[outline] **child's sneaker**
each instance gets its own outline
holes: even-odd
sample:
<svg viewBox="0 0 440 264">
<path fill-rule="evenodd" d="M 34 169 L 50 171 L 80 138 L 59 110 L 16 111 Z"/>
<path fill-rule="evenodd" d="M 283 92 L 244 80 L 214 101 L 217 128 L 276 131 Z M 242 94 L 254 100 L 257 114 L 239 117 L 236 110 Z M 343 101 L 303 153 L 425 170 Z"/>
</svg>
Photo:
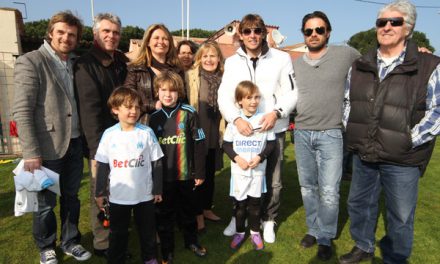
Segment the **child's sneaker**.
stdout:
<svg viewBox="0 0 440 264">
<path fill-rule="evenodd" d="M 49 249 L 42 252 L 40 252 L 40 264 L 57 264 L 58 262 L 57 260 L 55 251 L 53 249 Z"/>
<path fill-rule="evenodd" d="M 90 259 L 92 255 L 91 253 L 86 250 L 79 244 L 70 246 L 68 250 L 64 251 L 64 252 L 66 255 L 73 256 L 76 260 L 80 261 L 84 261 Z"/>
<path fill-rule="evenodd" d="M 147 261 L 144 262 L 144 264 L 158 264 L 157 259 L 153 258 L 154 259 L 151 259 Z"/>
<path fill-rule="evenodd" d="M 251 234 L 251 241 L 253 245 L 255 250 L 262 250 L 264 248 L 264 244 L 262 239 L 260 233 L 256 233 L 258 234 Z"/>
<path fill-rule="evenodd" d="M 243 242 L 244 240 L 245 235 L 243 234 L 236 233 L 233 237 L 233 238 L 230 245 L 231 249 L 233 249 L 235 250 L 239 248 Z"/>
</svg>

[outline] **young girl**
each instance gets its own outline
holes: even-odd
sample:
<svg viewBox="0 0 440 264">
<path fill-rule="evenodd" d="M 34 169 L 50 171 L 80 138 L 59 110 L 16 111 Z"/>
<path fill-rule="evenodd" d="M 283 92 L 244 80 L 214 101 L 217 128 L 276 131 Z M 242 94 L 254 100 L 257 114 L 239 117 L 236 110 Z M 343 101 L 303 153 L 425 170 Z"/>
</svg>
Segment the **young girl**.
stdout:
<svg viewBox="0 0 440 264">
<path fill-rule="evenodd" d="M 227 126 L 224 137 L 223 149 L 231 160 L 231 179 L 230 194 L 233 198 L 236 206 L 235 210 L 236 232 L 230 245 L 231 249 L 239 249 L 245 238 L 245 221 L 247 215 L 250 228 L 250 233 L 251 241 L 257 251 L 265 248 L 260 233 L 260 202 L 261 194 L 266 192 L 265 174 L 266 164 L 266 157 L 275 149 L 275 135 L 272 131 L 259 132 L 260 123 L 263 113 L 258 113 L 258 107 L 261 97 L 256 85 L 249 81 L 242 81 L 238 85 L 235 91 L 235 101 L 240 107 L 240 117 L 249 122 L 254 129 L 253 135 L 247 137 L 242 135 L 238 132 L 237 127 L 231 123 Z"/>
<path fill-rule="evenodd" d="M 185 97 L 183 81 L 179 75 L 171 71 L 165 71 L 154 80 L 155 93 L 162 105 L 161 109 L 151 114 L 150 119 L 150 125 L 157 137 L 160 145 L 165 155 L 162 162 L 163 170 L 163 202 L 157 206 L 157 213 L 158 231 L 163 259 L 163 263 L 170 263 L 174 257 L 174 228 L 177 213 L 183 231 L 185 247 L 201 257 L 206 256 L 206 249 L 198 244 L 195 205 L 194 190 L 203 183 L 205 175 L 205 169 L 204 165 L 206 153 L 204 143 L 204 132 L 199 126 L 197 114 L 194 108 L 179 101 Z"/>
<path fill-rule="evenodd" d="M 114 90 L 108 101 L 108 105 L 114 115 L 120 122 L 104 131 L 95 158 L 97 162 L 97 179 L 95 196 L 98 207 L 102 209 L 105 205 L 105 200 L 109 200 L 110 227 L 108 263 L 124 263 L 126 258 L 125 254 L 128 242 L 128 229 L 132 212 L 133 212 L 139 235 L 142 262 L 152 264 L 157 263 L 156 256 L 156 237 L 155 208 L 154 203 L 162 201 L 162 170 L 157 170 L 152 173 L 152 163 L 157 162 L 164 155 L 152 130 L 148 127 L 137 123 L 140 115 L 140 95 L 134 90 L 129 88 L 121 87 Z"/>
</svg>

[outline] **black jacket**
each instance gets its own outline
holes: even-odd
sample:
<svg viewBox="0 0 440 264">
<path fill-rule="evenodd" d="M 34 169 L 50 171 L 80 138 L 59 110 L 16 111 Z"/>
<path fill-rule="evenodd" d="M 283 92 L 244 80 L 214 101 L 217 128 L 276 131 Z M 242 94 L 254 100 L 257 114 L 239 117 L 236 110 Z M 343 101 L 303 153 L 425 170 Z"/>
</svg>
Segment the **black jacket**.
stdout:
<svg viewBox="0 0 440 264">
<path fill-rule="evenodd" d="M 87 146 L 89 150 L 88 157 L 94 159 L 99 143 L 101 136 L 105 129 L 115 124 L 118 121 L 112 117 L 110 110 L 107 106 L 107 101 L 110 95 L 115 88 L 123 85 L 125 79 L 127 74 L 127 66 L 128 58 L 122 53 L 118 51 L 115 52 L 113 58 L 95 45 L 89 51 L 78 59 L 74 67 L 74 75 L 75 85 L 81 124 L 87 142 Z"/>
<path fill-rule="evenodd" d="M 398 66 L 380 82 L 377 70 L 377 51 L 373 50 L 353 63 L 351 79 L 350 99 L 351 109 L 347 125 L 347 145 L 350 150 L 357 152 L 362 160 L 370 162 L 383 162 L 405 166 L 419 166 L 423 168 L 427 165 L 433 149 L 434 140 L 413 148 L 411 136 L 411 130 L 424 117 L 426 108 L 426 89 L 430 76 L 440 61 L 438 57 L 428 54 L 418 52 L 415 42 L 408 41 L 404 62 Z"/>
</svg>

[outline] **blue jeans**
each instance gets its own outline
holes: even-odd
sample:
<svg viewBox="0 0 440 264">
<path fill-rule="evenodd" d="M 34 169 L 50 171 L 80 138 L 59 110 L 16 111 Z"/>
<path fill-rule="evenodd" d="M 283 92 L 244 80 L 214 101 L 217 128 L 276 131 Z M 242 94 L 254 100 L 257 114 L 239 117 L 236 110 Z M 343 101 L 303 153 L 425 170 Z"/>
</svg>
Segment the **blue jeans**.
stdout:
<svg viewBox="0 0 440 264">
<path fill-rule="evenodd" d="M 413 241 L 414 218 L 418 192 L 418 182 L 420 175 L 420 171 L 418 167 L 407 167 L 382 163 L 370 163 L 362 161 L 357 154 L 353 156 L 353 168 L 354 168 L 348 200 L 348 211 L 351 221 L 350 230 L 352 238 L 356 243 L 357 247 L 367 252 L 374 252 L 375 236 L 375 232 L 379 209 L 379 200 L 381 189 L 384 191 L 386 212 L 386 235 L 379 241 L 384 263 L 404 263 L 411 253 Z"/>
<path fill-rule="evenodd" d="M 325 131 L 302 130 L 295 130 L 294 134 L 295 140 L 295 149 L 297 166 L 302 197 L 306 214 L 306 223 L 308 227 L 308 234 L 317 238 L 317 244 L 331 246 L 331 240 L 336 236 L 339 207 L 339 188 L 342 174 L 343 144 L 342 133 L 340 129 L 330 129 Z"/>
<path fill-rule="evenodd" d="M 78 198 L 78 193 L 83 173 L 83 160 L 82 143 L 81 138 L 70 139 L 70 143 L 66 153 L 62 158 L 55 160 L 43 160 L 43 166 L 58 173 L 59 175 L 61 196 L 60 197 L 61 239 L 61 248 L 65 251 L 71 246 L 79 243 L 81 235 L 78 229 L 78 225 L 80 213 L 80 201 Z M 46 189 L 38 193 L 38 211 L 33 214 L 33 231 L 34 239 L 38 248 L 42 251 L 55 248 L 57 235 L 57 226 L 55 214 L 53 210 L 56 205 L 56 194 Z"/>
</svg>

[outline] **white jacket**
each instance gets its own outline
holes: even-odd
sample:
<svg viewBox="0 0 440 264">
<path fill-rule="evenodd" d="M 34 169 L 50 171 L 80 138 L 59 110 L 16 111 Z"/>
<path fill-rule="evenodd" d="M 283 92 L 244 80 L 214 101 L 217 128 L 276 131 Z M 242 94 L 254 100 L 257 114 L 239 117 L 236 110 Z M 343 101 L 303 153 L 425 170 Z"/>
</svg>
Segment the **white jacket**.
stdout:
<svg viewBox="0 0 440 264">
<path fill-rule="evenodd" d="M 219 108 L 224 118 L 227 122 L 231 123 L 240 116 L 239 106 L 235 102 L 235 90 L 239 82 L 246 80 L 250 80 L 258 86 L 261 96 L 259 111 L 263 113 L 269 113 L 277 108 L 281 113 L 281 118 L 278 119 L 273 130 L 276 133 L 286 131 L 288 127 L 288 117 L 292 110 L 296 107 L 297 95 L 297 89 L 294 89 L 295 85 L 293 68 L 290 56 L 285 52 L 276 49 L 270 48 L 265 54 L 261 54 L 257 62 L 256 69 L 253 68 L 253 63 L 248 55 L 244 52 L 242 48 L 239 48 L 236 54 L 227 59 L 225 63 L 225 69 L 218 92 L 218 100 Z"/>
</svg>

